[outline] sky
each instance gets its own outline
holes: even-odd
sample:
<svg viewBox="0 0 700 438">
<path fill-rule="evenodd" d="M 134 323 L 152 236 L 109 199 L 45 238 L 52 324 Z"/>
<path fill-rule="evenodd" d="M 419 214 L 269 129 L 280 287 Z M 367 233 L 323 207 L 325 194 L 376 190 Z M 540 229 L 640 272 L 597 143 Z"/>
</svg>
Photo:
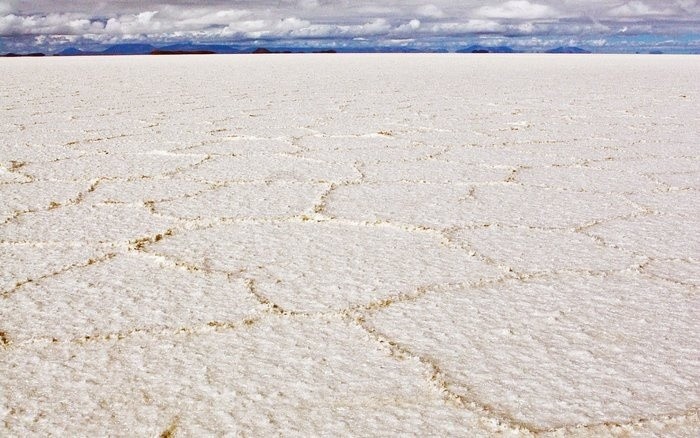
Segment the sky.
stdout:
<svg viewBox="0 0 700 438">
<path fill-rule="evenodd" d="M 487 46 L 506 45 L 522 50 L 537 51 L 560 46 L 577 46 L 600 52 L 666 51 L 700 53 L 700 0 L 434 0 L 430 1 L 404 0 L 367 1 L 363 0 L 281 0 L 206 1 L 186 0 L 164 1 L 130 0 L 99 1 L 91 0 L 0 0 L 0 52 L 43 51 L 49 53 L 71 46 L 88 49 L 119 43 L 148 43 L 159 45 L 182 42 L 239 44 L 249 46 L 281 47 L 288 46 L 318 48 L 404 47 L 422 50 L 446 49 L 453 50 L 476 44 Z"/>
</svg>

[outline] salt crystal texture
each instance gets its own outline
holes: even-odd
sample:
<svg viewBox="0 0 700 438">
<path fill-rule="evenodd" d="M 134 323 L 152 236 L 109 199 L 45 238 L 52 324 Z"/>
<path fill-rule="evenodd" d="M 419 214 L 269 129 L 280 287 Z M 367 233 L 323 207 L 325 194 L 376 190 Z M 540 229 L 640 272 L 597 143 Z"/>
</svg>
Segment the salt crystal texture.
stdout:
<svg viewBox="0 0 700 438">
<path fill-rule="evenodd" d="M 221 435 L 264 436 L 700 436 L 700 343 L 698 335 L 700 270 L 700 164 L 698 107 L 700 63 L 695 56 L 385 55 L 244 56 L 197 57 L 88 57 L 3 60 L 0 64 L 0 352 L 0 436 L 198 436 Z"/>
</svg>

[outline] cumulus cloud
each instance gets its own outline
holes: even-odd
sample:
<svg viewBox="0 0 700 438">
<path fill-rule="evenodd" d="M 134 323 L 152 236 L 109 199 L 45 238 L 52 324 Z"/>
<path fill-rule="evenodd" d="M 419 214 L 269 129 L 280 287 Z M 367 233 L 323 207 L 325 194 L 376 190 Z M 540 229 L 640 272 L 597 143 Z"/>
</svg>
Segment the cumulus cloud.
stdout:
<svg viewBox="0 0 700 438">
<path fill-rule="evenodd" d="M 432 33 L 442 35 L 455 36 L 459 36 L 471 34 L 497 33 L 506 31 L 506 26 L 496 21 L 488 20 L 475 19 L 464 22 L 454 22 L 434 24 L 430 29 Z"/>
<path fill-rule="evenodd" d="M 408 22 L 397 27 L 396 30 L 397 33 L 409 33 L 409 34 L 413 33 L 419 29 L 421 25 L 421 21 L 417 19 L 413 19 Z"/>
<path fill-rule="evenodd" d="M 433 4 L 427 4 L 416 8 L 415 12 L 418 16 L 430 18 L 444 18 L 446 15 L 442 10 Z"/>
<path fill-rule="evenodd" d="M 609 11 L 608 15 L 612 17 L 641 17 L 659 15 L 672 15 L 675 11 L 671 8 L 665 7 L 663 8 L 655 7 L 638 0 L 633 0 L 614 8 Z M 680 7 L 682 2 L 678 2 Z"/>
<path fill-rule="evenodd" d="M 599 41 L 610 35 L 629 35 L 647 32 L 660 35 L 681 34 L 697 34 L 700 27 L 700 1 L 696 0 L 526 0 L 385 0 L 380 3 L 368 0 L 240 0 L 233 2 L 226 0 L 125 0 L 113 1 L 73 0 L 0 0 L 0 43 L 27 42 L 34 44 L 47 44 L 85 39 L 100 42 L 114 42 L 125 40 L 171 41 L 188 39 L 204 42 L 229 42 L 256 40 L 301 40 L 386 41 L 398 44 L 428 40 L 495 38 L 545 38 L 550 41 L 574 37 L 584 41 Z"/>
<path fill-rule="evenodd" d="M 17 1 L 13 1 L 5 0 L 4 1 L 0 1 L 0 14 L 8 14 L 16 11 L 16 5 Z"/>
<path fill-rule="evenodd" d="M 66 35 L 77 35 L 94 32 L 102 32 L 104 29 L 104 24 L 97 21 L 92 21 L 79 14 L 51 14 L 43 16 L 36 15 L 32 16 L 21 16 L 10 14 L 0 18 L 0 35 L 5 36 L 34 35 L 53 35 L 57 34 Z"/>
<path fill-rule="evenodd" d="M 511 0 L 499 5 L 491 6 L 483 6 L 477 9 L 476 13 L 483 17 L 527 20 L 549 18 L 556 16 L 556 11 L 551 7 L 547 5 L 536 3 L 532 3 L 526 0 Z"/>
</svg>

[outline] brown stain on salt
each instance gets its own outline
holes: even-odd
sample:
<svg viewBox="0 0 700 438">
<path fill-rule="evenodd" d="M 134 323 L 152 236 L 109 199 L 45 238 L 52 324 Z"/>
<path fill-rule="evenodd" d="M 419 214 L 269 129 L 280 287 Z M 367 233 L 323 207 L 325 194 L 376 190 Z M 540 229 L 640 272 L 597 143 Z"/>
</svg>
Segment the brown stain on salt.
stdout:
<svg viewBox="0 0 700 438">
<path fill-rule="evenodd" d="M 169 426 L 159 435 L 159 438 L 172 438 L 175 436 L 175 432 L 178 426 L 179 422 L 179 417 L 175 417 L 171 422 Z"/>
<path fill-rule="evenodd" d="M 8 348 L 11 344 L 12 343 L 6 332 L 2 331 L 0 331 L 0 345 L 4 348 Z"/>
</svg>

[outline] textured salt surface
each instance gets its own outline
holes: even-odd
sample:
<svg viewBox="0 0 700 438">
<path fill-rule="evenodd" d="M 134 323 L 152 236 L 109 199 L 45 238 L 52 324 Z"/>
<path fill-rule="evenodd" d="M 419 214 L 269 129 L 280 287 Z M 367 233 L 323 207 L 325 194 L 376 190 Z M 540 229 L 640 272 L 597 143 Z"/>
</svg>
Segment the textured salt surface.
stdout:
<svg viewBox="0 0 700 438">
<path fill-rule="evenodd" d="M 219 434 L 267 435 L 584 436 L 696 436 L 700 434 L 700 343 L 698 339 L 700 268 L 700 157 L 698 109 L 700 62 L 696 57 L 584 56 L 321 55 L 280 57 L 250 56 L 12 59 L 0 63 L 0 411 L 0 436 L 55 435 L 196 436 Z"/>
</svg>

